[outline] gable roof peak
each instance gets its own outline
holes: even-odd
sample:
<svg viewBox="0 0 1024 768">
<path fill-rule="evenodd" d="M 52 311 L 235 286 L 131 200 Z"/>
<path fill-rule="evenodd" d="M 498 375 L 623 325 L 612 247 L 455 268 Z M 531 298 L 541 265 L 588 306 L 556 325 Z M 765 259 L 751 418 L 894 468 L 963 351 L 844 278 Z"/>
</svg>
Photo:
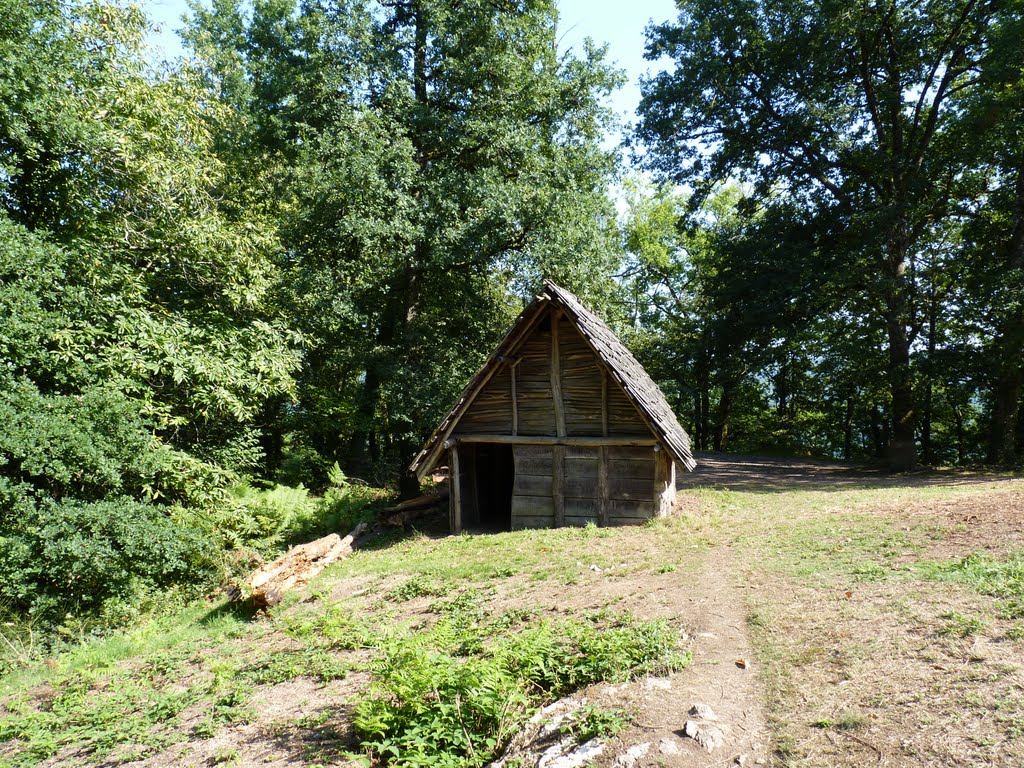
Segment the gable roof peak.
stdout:
<svg viewBox="0 0 1024 768">
<path fill-rule="evenodd" d="M 443 448 L 443 444 L 478 394 L 510 352 L 532 329 L 536 320 L 545 310 L 549 300 L 559 305 L 566 317 L 576 328 L 609 374 L 631 401 L 648 427 L 678 463 L 691 471 L 696 465 L 691 450 L 690 440 L 658 386 L 635 357 L 604 321 L 589 309 L 571 292 L 545 277 L 542 291 L 520 315 L 501 342 L 467 386 L 454 406 L 440 423 L 410 466 L 410 470 L 422 477 L 434 464 Z"/>
</svg>

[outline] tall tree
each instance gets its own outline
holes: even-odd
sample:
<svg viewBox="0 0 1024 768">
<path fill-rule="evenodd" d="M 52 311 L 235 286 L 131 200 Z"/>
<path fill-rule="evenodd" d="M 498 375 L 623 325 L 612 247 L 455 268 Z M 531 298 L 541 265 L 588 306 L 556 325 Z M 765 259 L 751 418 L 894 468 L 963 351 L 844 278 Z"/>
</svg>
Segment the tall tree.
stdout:
<svg viewBox="0 0 1024 768">
<path fill-rule="evenodd" d="M 894 470 L 910 469 L 916 464 L 914 383 L 910 353 L 921 332 L 922 297 L 914 263 L 931 226 L 949 211 L 949 202 L 961 197 L 962 163 L 941 143 L 964 98 L 979 82 L 978 65 L 987 52 L 987 35 L 998 5 L 977 0 L 930 0 L 922 4 L 901 0 L 849 3 L 838 0 L 685 0 L 677 21 L 650 29 L 648 57 L 669 56 L 675 66 L 644 84 L 640 137 L 651 146 L 650 165 L 667 178 L 702 189 L 731 175 L 750 182 L 756 196 L 782 194 L 820 219 L 831 219 L 836 237 L 830 247 L 844 256 L 837 265 L 850 285 L 862 287 L 870 303 L 869 310 L 885 327 L 885 362 L 892 427 L 887 459 Z"/>
<path fill-rule="evenodd" d="M 280 221 L 285 267 L 291 273 L 291 310 L 309 342 L 301 384 L 300 426 L 320 454 L 345 461 L 352 472 L 391 470 L 407 462 L 433 421 L 517 310 L 511 285 L 535 285 L 542 274 L 561 277 L 577 288 L 607 291 L 616 248 L 608 232 L 614 216 L 606 191 L 615 159 L 598 146 L 608 116 L 600 102 L 618 79 L 602 62 L 602 52 L 589 47 L 582 57 L 557 52 L 557 10 L 552 1 L 443 3 L 436 0 L 405 0 L 396 3 L 259 0 L 239 33 L 240 4 L 221 0 L 214 14 L 197 11 L 187 36 L 205 60 L 211 83 L 248 126 L 274 115 L 273 131 L 238 131 L 238 146 L 226 145 L 228 155 L 270 157 L 288 183 L 288 204 Z"/>
</svg>

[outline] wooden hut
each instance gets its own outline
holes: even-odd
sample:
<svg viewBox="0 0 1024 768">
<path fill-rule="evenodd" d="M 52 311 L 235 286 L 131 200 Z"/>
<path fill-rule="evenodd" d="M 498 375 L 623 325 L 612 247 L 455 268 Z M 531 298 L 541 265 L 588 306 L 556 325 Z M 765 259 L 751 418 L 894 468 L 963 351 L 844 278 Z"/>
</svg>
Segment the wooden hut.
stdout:
<svg viewBox="0 0 1024 768">
<path fill-rule="evenodd" d="M 450 527 L 454 533 L 469 525 L 501 530 L 586 524 L 611 525 L 635 524 L 670 513 L 674 501 L 676 465 L 691 471 L 695 465 L 688 438 L 657 385 L 607 325 L 571 293 L 548 281 L 540 295 L 527 307 L 425 444 L 409 469 L 421 478 L 436 466 L 447 462 L 450 473 Z"/>
</svg>

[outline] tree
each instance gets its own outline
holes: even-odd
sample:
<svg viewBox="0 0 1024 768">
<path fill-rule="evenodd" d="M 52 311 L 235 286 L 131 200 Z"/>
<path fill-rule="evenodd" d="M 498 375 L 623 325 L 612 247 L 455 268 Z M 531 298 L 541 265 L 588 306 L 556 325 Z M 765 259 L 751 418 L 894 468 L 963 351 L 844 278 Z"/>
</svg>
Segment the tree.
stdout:
<svg viewBox="0 0 1024 768">
<path fill-rule="evenodd" d="M 842 256 L 837 263 L 846 284 L 863 288 L 870 313 L 885 327 L 886 364 L 892 426 L 888 457 L 891 468 L 903 471 L 916 465 L 914 382 L 910 352 L 921 333 L 922 296 L 914 264 L 931 227 L 965 194 L 961 162 L 944 141 L 965 97 L 981 82 L 977 67 L 988 51 L 988 34 L 998 6 L 976 0 L 933 0 L 922 5 L 896 0 L 851 5 L 837 0 L 783 0 L 779 2 L 689 0 L 682 4 L 678 21 L 650 29 L 648 57 L 670 56 L 675 68 L 645 82 L 640 137 L 651 146 L 650 166 L 670 180 L 694 184 L 699 191 L 732 176 L 749 182 L 756 198 L 781 194 L 822 222 L 828 220 L 834 237 L 828 248 Z"/>
<path fill-rule="evenodd" d="M 223 132 L 225 159 L 262 157 L 276 179 L 288 179 L 279 225 L 290 286 L 289 310 L 309 343 L 300 380 L 300 407 L 293 416 L 299 438 L 311 444 L 326 462 L 341 460 L 351 472 L 389 475 L 404 464 L 519 308 L 515 288 L 534 290 L 543 275 L 554 276 L 587 293 L 608 293 L 615 248 L 608 231 L 615 217 L 606 193 L 615 158 L 598 147 L 607 116 L 600 100 L 618 79 L 602 62 L 602 52 L 590 47 L 581 58 L 557 52 L 556 9 L 551 1 L 449 3 L 415 0 L 392 3 L 255 2 L 250 22 L 241 22 L 240 4 L 222 0 L 213 14 L 197 9 L 187 35 L 206 65 L 208 83 L 237 116 L 226 123 L 234 133 Z"/>
</svg>

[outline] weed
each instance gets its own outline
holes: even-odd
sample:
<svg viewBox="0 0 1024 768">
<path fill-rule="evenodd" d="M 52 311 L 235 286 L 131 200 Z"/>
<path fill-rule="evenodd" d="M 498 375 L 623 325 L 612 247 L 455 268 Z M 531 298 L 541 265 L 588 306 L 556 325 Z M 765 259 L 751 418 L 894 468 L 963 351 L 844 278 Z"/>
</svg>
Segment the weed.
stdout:
<svg viewBox="0 0 1024 768">
<path fill-rule="evenodd" d="M 984 627 L 984 622 L 975 617 L 969 617 L 954 611 L 943 613 L 940 618 L 944 619 L 947 623 L 943 627 L 939 629 L 939 634 L 950 637 L 958 638 L 962 638 L 974 635 Z"/>
<path fill-rule="evenodd" d="M 677 570 L 677 566 L 675 564 L 667 563 L 662 565 L 657 569 L 657 573 L 662 574 L 672 573 Z"/>
<path fill-rule="evenodd" d="M 954 562 L 925 562 L 918 564 L 917 568 L 927 579 L 964 583 L 982 594 L 1004 599 L 1000 607 L 1001 617 L 1012 620 L 1024 617 L 1024 549 L 1011 554 L 1001 560 L 985 554 L 974 553 Z"/>
<path fill-rule="evenodd" d="M 403 602 L 420 597 L 431 596 L 437 597 L 446 595 L 451 588 L 437 580 L 422 576 L 416 576 L 388 592 L 385 597 L 392 600 Z"/>
<path fill-rule="evenodd" d="M 675 651 L 676 634 L 662 622 L 637 622 L 625 615 L 586 621 L 538 622 L 503 637 L 495 637 L 495 623 L 482 621 L 467 625 L 443 617 L 428 632 L 385 640 L 382 657 L 374 664 L 375 679 L 369 693 L 356 704 L 354 723 L 363 747 L 371 756 L 398 758 L 405 764 L 457 768 L 483 764 L 492 760 L 538 705 L 599 680 L 621 680 L 647 669 L 677 667 L 689 661 Z M 597 714 L 579 725 L 582 730 L 613 729 L 617 721 Z"/>
<path fill-rule="evenodd" d="M 210 763 L 214 765 L 220 765 L 235 764 L 240 761 L 241 755 L 238 749 L 230 747 L 221 747 L 214 751 L 210 758 Z"/>
<path fill-rule="evenodd" d="M 592 704 L 585 704 L 574 712 L 563 724 L 559 730 L 566 735 L 571 735 L 577 744 L 582 744 L 594 738 L 612 738 L 622 731 L 632 720 L 629 714 L 623 710 L 615 709 L 604 709 Z"/>
<path fill-rule="evenodd" d="M 1013 640 L 1024 640 L 1024 623 L 1018 622 L 1009 626 L 1006 631 L 1007 638 Z"/>
</svg>

